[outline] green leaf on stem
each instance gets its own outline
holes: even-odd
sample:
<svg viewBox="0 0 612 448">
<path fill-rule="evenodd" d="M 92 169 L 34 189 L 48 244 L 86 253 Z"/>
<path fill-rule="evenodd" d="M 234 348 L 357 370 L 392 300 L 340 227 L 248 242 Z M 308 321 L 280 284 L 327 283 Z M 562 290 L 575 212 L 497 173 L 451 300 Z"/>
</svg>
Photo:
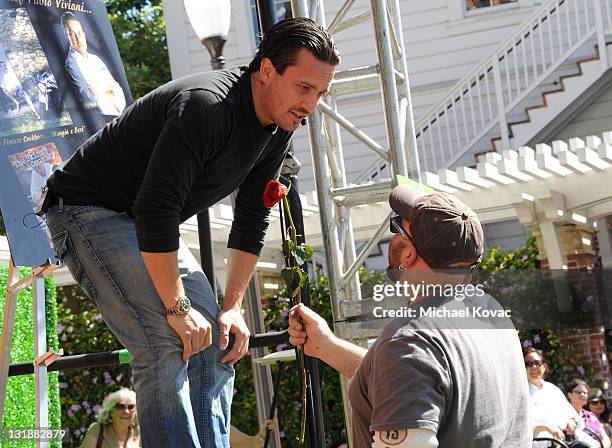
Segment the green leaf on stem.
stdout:
<svg viewBox="0 0 612 448">
<path fill-rule="evenodd" d="M 283 242 L 282 249 L 283 253 L 286 257 L 290 257 L 295 249 L 295 244 L 289 239 L 285 239 Z"/>
<path fill-rule="evenodd" d="M 303 243 L 296 247 L 293 253 L 295 260 L 298 265 L 303 265 L 311 258 L 313 254 L 313 250 L 311 246 L 305 243 Z"/>
<path fill-rule="evenodd" d="M 290 293 L 292 297 L 296 296 L 300 286 L 300 276 L 296 273 L 295 268 L 283 268 L 281 271 L 281 276 L 286 285 L 287 289 Z"/>
</svg>

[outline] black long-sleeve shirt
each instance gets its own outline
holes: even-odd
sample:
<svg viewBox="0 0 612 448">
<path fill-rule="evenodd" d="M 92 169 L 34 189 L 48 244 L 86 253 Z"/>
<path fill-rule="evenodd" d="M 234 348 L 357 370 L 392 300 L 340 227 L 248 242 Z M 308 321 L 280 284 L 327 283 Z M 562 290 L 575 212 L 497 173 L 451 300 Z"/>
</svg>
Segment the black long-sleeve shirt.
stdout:
<svg viewBox="0 0 612 448">
<path fill-rule="evenodd" d="M 48 181 L 49 188 L 64 199 L 65 203 L 76 205 L 98 205 L 114 210 L 127 212 L 134 217 L 140 251 L 149 252 L 168 252 L 179 248 L 179 223 L 219 201 L 239 187 L 228 247 L 256 254 L 260 253 L 268 223 L 269 209 L 264 206 L 262 197 L 268 180 L 277 177 L 292 134 L 274 126 L 262 127 L 256 116 L 253 103 L 250 75 L 242 67 L 193 75 L 169 82 L 136 101 L 119 117 L 104 127 L 83 144 L 67 162 Z"/>
</svg>

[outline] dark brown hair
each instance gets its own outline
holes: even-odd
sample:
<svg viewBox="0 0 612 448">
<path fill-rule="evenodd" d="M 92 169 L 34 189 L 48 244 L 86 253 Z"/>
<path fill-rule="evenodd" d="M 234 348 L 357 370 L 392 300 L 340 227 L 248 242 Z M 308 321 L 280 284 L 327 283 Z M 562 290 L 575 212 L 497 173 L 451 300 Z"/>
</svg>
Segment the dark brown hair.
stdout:
<svg viewBox="0 0 612 448">
<path fill-rule="evenodd" d="M 331 36 L 325 29 L 312 20 L 304 17 L 297 17 L 283 20 L 275 24 L 263 37 L 254 58 L 249 65 L 249 74 L 258 71 L 263 58 L 270 59 L 277 72 L 282 75 L 286 68 L 294 64 L 299 51 L 304 48 L 308 49 L 317 59 L 335 66 L 340 63 L 340 57 Z"/>
<path fill-rule="evenodd" d="M 543 351 L 539 349 L 537 349 L 533 347 L 527 347 L 527 348 L 523 350 L 523 356 L 525 357 L 530 354 L 533 353 L 534 353 L 538 354 L 543 361 L 545 361 L 543 353 Z"/>
<path fill-rule="evenodd" d="M 582 385 L 586 387 L 588 393 L 588 385 L 585 381 L 581 379 L 577 378 L 573 379 L 568 383 L 565 386 L 566 393 L 571 393 L 577 387 L 581 385 Z"/>
</svg>

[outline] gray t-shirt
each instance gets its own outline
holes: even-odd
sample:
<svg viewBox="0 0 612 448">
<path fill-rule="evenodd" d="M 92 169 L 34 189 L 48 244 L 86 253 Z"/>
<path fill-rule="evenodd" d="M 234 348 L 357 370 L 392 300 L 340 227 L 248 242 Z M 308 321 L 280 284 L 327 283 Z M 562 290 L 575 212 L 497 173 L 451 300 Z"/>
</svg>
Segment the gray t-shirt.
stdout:
<svg viewBox="0 0 612 448">
<path fill-rule="evenodd" d="M 371 447 L 373 431 L 426 428 L 437 433 L 440 448 L 492 448 L 530 448 L 532 435 L 528 415 L 528 386 L 519 339 L 514 329 L 507 325 L 503 328 L 480 319 L 464 319 L 420 317 L 395 319 L 386 327 L 365 356 L 351 381 L 348 394 L 352 408 L 353 440 L 356 448 Z M 462 302 L 452 301 L 451 308 L 458 309 L 469 306 Z M 418 307 L 430 306 L 428 301 Z"/>
</svg>

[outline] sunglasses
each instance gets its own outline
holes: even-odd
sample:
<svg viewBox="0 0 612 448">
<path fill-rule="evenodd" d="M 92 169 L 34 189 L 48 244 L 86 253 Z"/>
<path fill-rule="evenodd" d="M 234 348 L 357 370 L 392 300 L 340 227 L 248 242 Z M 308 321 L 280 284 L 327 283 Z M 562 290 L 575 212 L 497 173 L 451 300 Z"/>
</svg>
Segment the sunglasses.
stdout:
<svg viewBox="0 0 612 448">
<path fill-rule="evenodd" d="M 574 390 L 571 392 L 579 395 L 586 395 L 584 396 L 588 395 L 588 391 L 584 390 Z"/>
<path fill-rule="evenodd" d="M 535 366 L 539 367 L 543 365 L 545 361 L 541 360 L 531 360 L 525 362 L 525 366 L 526 368 L 537 367 Z"/>
<path fill-rule="evenodd" d="M 414 245 L 414 241 L 413 240 L 406 230 L 402 227 L 401 222 L 401 216 L 395 216 L 390 218 L 390 232 L 394 234 L 400 234 L 402 238 L 403 238 L 409 241 Z"/>
<path fill-rule="evenodd" d="M 115 409 L 121 411 L 126 411 L 124 410 L 133 411 L 136 407 L 136 405 L 134 404 L 128 404 L 118 403 L 115 405 Z"/>
</svg>

